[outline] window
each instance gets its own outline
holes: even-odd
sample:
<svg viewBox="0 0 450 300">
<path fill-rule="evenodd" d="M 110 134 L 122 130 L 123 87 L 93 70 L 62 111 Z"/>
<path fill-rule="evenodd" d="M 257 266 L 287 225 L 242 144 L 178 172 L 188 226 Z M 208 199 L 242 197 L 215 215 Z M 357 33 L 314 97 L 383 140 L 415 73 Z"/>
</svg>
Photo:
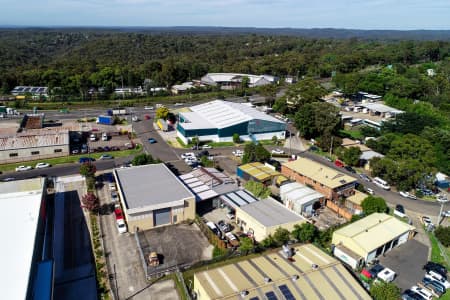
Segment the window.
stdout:
<svg viewBox="0 0 450 300">
<path fill-rule="evenodd" d="M 61 153 L 62 151 L 62 149 L 54 149 L 54 153 Z"/>
<path fill-rule="evenodd" d="M 18 155 L 18 153 L 11 153 L 10 152 L 9 157 L 17 157 Z"/>
<path fill-rule="evenodd" d="M 39 155 L 40 152 L 38 151 L 33 151 L 32 150 L 31 155 Z"/>
<path fill-rule="evenodd" d="M 173 218 L 173 223 L 177 223 L 177 215 L 174 215 Z"/>
</svg>

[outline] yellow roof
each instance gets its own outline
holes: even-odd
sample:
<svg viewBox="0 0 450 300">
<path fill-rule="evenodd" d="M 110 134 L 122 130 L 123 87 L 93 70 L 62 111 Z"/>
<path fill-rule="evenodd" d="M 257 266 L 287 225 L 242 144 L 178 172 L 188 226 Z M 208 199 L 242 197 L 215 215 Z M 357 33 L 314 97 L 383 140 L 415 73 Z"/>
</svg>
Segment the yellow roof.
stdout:
<svg viewBox="0 0 450 300">
<path fill-rule="evenodd" d="M 362 201 L 368 197 L 368 195 L 357 190 L 355 190 L 355 194 L 347 198 L 347 201 L 349 201 L 355 204 L 360 205 L 361 205 Z"/>
<path fill-rule="evenodd" d="M 415 227 L 397 219 L 393 216 L 383 213 L 372 213 L 372 214 L 342 228 L 337 230 L 333 234 L 333 242 L 339 243 L 339 235 L 350 239 L 361 249 L 351 249 L 359 254 L 362 252 L 356 250 L 362 250 L 366 253 L 370 252 L 405 233 L 416 229 Z M 345 247 L 345 242 L 343 242 L 343 243 Z"/>
<path fill-rule="evenodd" d="M 309 159 L 300 157 L 296 160 L 282 164 L 298 173 L 310 178 L 328 187 L 332 188 L 336 188 L 358 180 L 355 178 L 316 162 Z"/>
<path fill-rule="evenodd" d="M 246 299 L 257 297 L 263 299 L 267 298 L 268 294 L 273 293 L 281 300 L 283 293 L 290 293 L 296 299 L 371 299 L 366 292 L 348 272 L 339 261 L 329 256 L 311 244 L 295 245 L 295 254 L 291 262 L 286 259 L 277 251 L 250 259 L 194 274 L 194 290 L 198 284 L 202 286 L 207 295 L 202 295 L 201 299 L 235 299 L 239 297 L 241 292 L 246 291 Z M 318 268 L 313 268 L 314 263 Z"/>
<path fill-rule="evenodd" d="M 265 181 L 274 177 L 277 176 L 282 175 L 278 172 L 272 169 L 259 162 L 252 162 L 254 163 L 250 163 L 240 166 L 239 167 L 239 168 L 259 181 Z"/>
<path fill-rule="evenodd" d="M 284 182 L 289 180 L 289 179 L 282 175 L 281 175 L 277 177 L 276 182 L 278 185 L 279 185 Z"/>
</svg>

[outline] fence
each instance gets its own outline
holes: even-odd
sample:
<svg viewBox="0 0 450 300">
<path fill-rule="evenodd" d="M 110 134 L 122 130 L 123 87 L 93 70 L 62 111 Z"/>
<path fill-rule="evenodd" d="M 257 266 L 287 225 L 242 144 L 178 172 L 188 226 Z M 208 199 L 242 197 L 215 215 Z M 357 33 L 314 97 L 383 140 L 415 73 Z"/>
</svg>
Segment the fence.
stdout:
<svg viewBox="0 0 450 300">
<path fill-rule="evenodd" d="M 214 232 L 212 232 L 210 228 L 198 217 L 196 217 L 195 221 L 198 226 L 199 226 L 200 230 L 207 238 L 210 243 L 211 244 L 221 249 L 226 249 L 227 247 L 227 243 L 219 238 Z"/>
</svg>

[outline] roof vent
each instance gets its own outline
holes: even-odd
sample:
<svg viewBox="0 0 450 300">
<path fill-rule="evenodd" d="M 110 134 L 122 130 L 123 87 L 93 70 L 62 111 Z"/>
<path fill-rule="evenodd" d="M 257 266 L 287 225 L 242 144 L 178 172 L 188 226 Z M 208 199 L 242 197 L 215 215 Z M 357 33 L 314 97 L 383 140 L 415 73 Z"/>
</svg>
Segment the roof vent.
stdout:
<svg viewBox="0 0 450 300">
<path fill-rule="evenodd" d="M 294 274 L 291 278 L 292 281 L 295 281 L 299 279 L 299 276 L 295 274 L 295 276 Z"/>
<path fill-rule="evenodd" d="M 244 290 L 240 292 L 240 296 L 243 298 L 245 298 L 248 294 L 249 292 L 246 290 Z"/>
<path fill-rule="evenodd" d="M 268 277 L 264 277 L 264 282 L 267 283 L 271 282 L 271 279 Z"/>
<path fill-rule="evenodd" d="M 320 267 L 316 264 L 312 264 L 312 266 L 311 266 L 313 270 L 319 269 L 317 268 Z"/>
</svg>

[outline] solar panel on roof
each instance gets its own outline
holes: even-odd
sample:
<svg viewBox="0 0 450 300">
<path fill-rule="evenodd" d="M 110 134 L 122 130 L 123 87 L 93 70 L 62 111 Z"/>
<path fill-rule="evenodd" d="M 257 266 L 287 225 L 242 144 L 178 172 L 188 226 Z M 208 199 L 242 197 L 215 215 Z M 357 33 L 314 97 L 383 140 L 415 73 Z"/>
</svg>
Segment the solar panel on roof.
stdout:
<svg viewBox="0 0 450 300">
<path fill-rule="evenodd" d="M 273 291 L 270 291 L 265 293 L 267 300 L 276 300 L 278 299 Z"/>
<path fill-rule="evenodd" d="M 280 285 L 279 288 L 285 299 L 286 300 L 293 300 L 297 299 L 295 298 L 287 285 L 283 284 L 284 285 Z"/>
</svg>

